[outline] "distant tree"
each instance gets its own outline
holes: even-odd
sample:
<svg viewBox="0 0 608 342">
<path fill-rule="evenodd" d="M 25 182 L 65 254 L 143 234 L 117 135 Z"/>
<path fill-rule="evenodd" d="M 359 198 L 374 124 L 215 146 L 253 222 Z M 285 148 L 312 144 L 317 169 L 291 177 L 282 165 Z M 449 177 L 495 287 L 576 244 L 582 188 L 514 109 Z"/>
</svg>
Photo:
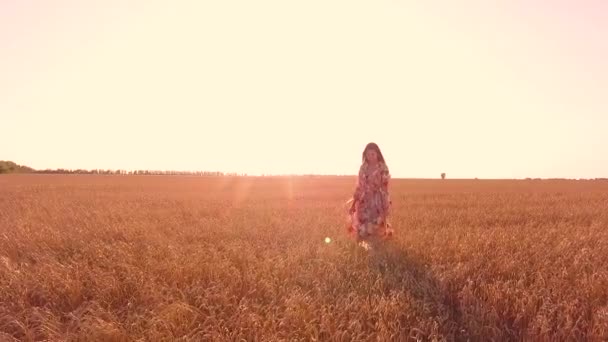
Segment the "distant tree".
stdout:
<svg viewBox="0 0 608 342">
<path fill-rule="evenodd" d="M 35 171 L 35 170 L 29 167 L 20 165 L 15 163 L 11 161 L 0 161 L 0 174 L 7 173 L 30 173 Z"/>
<path fill-rule="evenodd" d="M 446 173 L 441 173 L 441 178 L 444 179 L 445 179 L 446 175 Z"/>
</svg>

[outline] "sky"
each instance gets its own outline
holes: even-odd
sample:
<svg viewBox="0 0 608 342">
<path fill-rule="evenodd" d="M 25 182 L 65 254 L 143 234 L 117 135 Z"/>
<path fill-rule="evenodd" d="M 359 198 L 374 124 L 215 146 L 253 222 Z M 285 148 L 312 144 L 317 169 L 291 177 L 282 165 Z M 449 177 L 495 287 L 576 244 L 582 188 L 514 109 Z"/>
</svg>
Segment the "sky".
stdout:
<svg viewBox="0 0 608 342">
<path fill-rule="evenodd" d="M 585 178 L 608 177 L 608 1 L 596 0 L 477 1 L 323 0 L 291 1 L 279 0 L 165 1 L 155 0 L 0 0 L 0 158 L 37 168 L 203 170 L 260 174 L 357 174 L 365 144 L 378 142 L 394 178 L 436 178 L 445 171 L 449 178 Z"/>
</svg>

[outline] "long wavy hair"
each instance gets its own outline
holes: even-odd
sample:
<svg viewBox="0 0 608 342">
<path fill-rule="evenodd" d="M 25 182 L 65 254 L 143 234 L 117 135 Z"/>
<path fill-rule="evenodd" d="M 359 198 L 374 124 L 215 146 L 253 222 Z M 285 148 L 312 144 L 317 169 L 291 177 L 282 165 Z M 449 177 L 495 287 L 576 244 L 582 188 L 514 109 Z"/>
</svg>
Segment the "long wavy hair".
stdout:
<svg viewBox="0 0 608 342">
<path fill-rule="evenodd" d="M 371 142 L 366 145 L 366 146 L 362 154 L 362 163 L 366 163 L 367 162 L 366 158 L 366 154 L 368 150 L 374 150 L 378 156 L 378 161 L 386 165 L 386 162 L 381 151 L 379 147 L 376 143 L 372 142 Z"/>
</svg>

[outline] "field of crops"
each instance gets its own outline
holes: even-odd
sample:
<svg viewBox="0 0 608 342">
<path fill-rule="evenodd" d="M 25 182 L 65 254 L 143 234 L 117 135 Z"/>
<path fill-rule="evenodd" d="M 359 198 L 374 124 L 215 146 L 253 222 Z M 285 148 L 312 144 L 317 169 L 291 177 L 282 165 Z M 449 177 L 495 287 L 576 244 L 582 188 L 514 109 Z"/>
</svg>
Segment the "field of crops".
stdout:
<svg viewBox="0 0 608 342">
<path fill-rule="evenodd" d="M 355 246 L 345 233 L 345 202 L 353 192 L 354 177 L 250 178 L 166 176 L 0 175 L 0 341 L 75 340 L 141 341 L 210 340 L 282 341 L 535 340 L 608 340 L 608 181 L 393 180 L 391 184 L 393 206 L 392 221 L 396 234 L 383 248 L 369 252 Z"/>
</svg>

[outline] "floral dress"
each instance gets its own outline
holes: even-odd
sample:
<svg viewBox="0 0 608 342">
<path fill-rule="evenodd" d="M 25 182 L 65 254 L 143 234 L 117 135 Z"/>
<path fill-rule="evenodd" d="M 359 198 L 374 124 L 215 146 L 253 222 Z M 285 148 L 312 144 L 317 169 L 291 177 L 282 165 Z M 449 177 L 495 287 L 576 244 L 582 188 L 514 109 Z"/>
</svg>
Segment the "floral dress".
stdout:
<svg viewBox="0 0 608 342">
<path fill-rule="evenodd" d="M 391 204 L 388 189 L 390 174 L 387 165 L 380 162 L 374 165 L 365 163 L 360 167 L 356 189 L 353 196 L 352 201 L 354 201 L 354 211 L 350 211 L 350 229 L 352 233 L 356 233 L 358 239 L 366 239 L 373 236 L 380 237 L 384 237 L 392 235 L 392 230 L 388 221 L 388 217 Z"/>
</svg>

